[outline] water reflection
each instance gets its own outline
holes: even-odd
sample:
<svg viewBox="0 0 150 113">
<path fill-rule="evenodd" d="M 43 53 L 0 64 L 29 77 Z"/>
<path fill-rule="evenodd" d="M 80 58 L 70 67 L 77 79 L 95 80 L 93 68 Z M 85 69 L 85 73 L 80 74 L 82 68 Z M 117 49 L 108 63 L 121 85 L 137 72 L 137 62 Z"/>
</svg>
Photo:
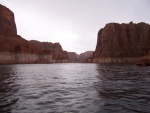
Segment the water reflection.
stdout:
<svg viewBox="0 0 150 113">
<path fill-rule="evenodd" d="M 125 113 L 129 112 L 132 113 L 136 112 L 143 113 L 149 113 L 150 111 L 150 101 L 149 103 L 150 98 L 149 93 L 150 95 L 150 89 L 149 84 L 150 86 L 149 79 L 150 71 L 148 67 L 143 68 L 134 66 L 135 65 L 118 65 L 105 64 L 101 65 L 97 65 L 97 72 L 100 74 L 96 77 L 99 78 L 99 83 L 96 84 L 96 89 L 99 95 L 99 99 L 100 97 L 102 102 L 103 100 L 103 104 L 104 105 L 100 106 L 100 111 L 103 112 L 114 112 Z"/>
<path fill-rule="evenodd" d="M 133 65 L 117 65 L 105 64 L 101 65 L 95 64 L 47 64 L 33 65 L 29 64 L 27 65 L 0 65 L 0 113 L 63 113 L 114 113 L 150 113 L 150 95 L 149 97 L 150 91 L 150 71 L 149 67 L 137 67 Z"/>
<path fill-rule="evenodd" d="M 11 113 L 11 109 L 12 109 L 14 104 L 18 101 L 18 98 L 14 98 L 16 97 L 14 95 L 16 91 L 17 93 L 17 84 L 15 84 L 16 77 L 15 70 L 17 69 L 13 69 L 16 67 L 12 65 L 7 66 L 9 65 L 0 65 L 0 113 Z"/>
</svg>

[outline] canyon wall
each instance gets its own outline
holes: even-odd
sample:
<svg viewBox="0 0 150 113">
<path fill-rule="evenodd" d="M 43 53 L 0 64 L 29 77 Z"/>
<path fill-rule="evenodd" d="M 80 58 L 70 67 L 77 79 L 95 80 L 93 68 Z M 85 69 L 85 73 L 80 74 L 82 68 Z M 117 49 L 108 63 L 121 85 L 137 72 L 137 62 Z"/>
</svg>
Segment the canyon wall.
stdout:
<svg viewBox="0 0 150 113">
<path fill-rule="evenodd" d="M 71 63 L 80 63 L 84 62 L 84 60 L 88 58 L 93 56 L 93 51 L 86 51 L 86 52 L 79 54 L 78 54 L 74 52 L 68 52 L 69 59 Z"/>
<path fill-rule="evenodd" d="M 90 58 L 93 56 L 93 51 L 87 51 L 85 52 L 80 54 L 79 57 L 79 62 L 84 62 L 85 59 Z"/>
<path fill-rule="evenodd" d="M 63 50 L 60 44 L 58 43 L 56 43 L 42 42 L 34 43 L 37 41 L 28 41 L 21 37 L 22 36 L 17 35 L 17 31 L 15 21 L 13 12 L 9 9 L 2 5 L 0 5 L 0 64 L 20 63 L 64 63 L 69 62 L 69 60 L 67 52 Z"/>
<path fill-rule="evenodd" d="M 12 11 L 6 7 L 0 4 L 0 35 L 10 36 L 17 35 L 17 31 L 15 22 L 14 15 Z"/>
<path fill-rule="evenodd" d="M 52 60 L 56 60 L 55 62 L 61 62 L 59 61 L 58 60 L 59 59 L 53 59 L 53 57 L 51 53 L 50 52 L 46 52 L 39 47 L 34 45 L 28 41 L 17 35 L 15 36 L 9 36 L 9 39 L 8 36 L 4 36 L 0 35 L 0 45 L 1 43 L 0 50 L 0 64 L 4 64 L 17 63 L 53 63 L 54 61 Z"/>
<path fill-rule="evenodd" d="M 52 61 L 50 62 L 55 63 L 66 63 L 70 62 L 69 59 L 69 58 L 67 53 L 68 52 L 63 50 L 61 45 L 58 43 L 44 42 L 40 42 L 35 40 L 31 40 L 30 42 L 31 44 L 36 46 L 42 49 L 43 53 L 44 54 L 45 54 L 49 53 L 52 57 Z"/>
<path fill-rule="evenodd" d="M 68 56 L 71 63 L 78 63 L 79 61 L 79 55 L 77 53 L 73 52 L 68 52 Z"/>
<path fill-rule="evenodd" d="M 138 60 L 137 59 L 143 56 L 148 55 L 148 53 L 150 49 L 150 25 L 142 22 L 136 24 L 132 22 L 128 23 L 130 24 L 126 24 L 110 23 L 108 24 L 98 32 L 97 43 L 95 51 L 92 58 L 86 59 L 86 62 L 101 63 L 134 63 Z"/>
</svg>

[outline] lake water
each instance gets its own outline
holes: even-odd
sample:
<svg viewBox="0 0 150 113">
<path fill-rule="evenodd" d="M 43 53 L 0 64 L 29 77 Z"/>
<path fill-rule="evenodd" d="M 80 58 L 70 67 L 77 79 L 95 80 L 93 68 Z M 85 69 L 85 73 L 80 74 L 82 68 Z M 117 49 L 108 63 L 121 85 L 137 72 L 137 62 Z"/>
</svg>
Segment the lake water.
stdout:
<svg viewBox="0 0 150 113">
<path fill-rule="evenodd" d="M 35 64 L 13 65 L 0 65 L 0 113 L 150 113 L 150 67 L 140 67 L 133 65 L 125 64 L 121 65 L 107 64 L 73 64 Z"/>
</svg>

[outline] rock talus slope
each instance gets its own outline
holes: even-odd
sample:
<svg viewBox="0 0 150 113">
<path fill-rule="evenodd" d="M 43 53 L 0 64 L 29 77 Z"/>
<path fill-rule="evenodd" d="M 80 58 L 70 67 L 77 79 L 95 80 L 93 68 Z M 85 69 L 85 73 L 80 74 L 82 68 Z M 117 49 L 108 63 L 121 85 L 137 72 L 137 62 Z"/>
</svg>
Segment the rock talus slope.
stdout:
<svg viewBox="0 0 150 113">
<path fill-rule="evenodd" d="M 146 55 L 142 57 L 141 57 L 137 60 L 136 64 L 142 66 L 150 66 L 150 50 L 148 54 L 149 55 Z"/>
</svg>

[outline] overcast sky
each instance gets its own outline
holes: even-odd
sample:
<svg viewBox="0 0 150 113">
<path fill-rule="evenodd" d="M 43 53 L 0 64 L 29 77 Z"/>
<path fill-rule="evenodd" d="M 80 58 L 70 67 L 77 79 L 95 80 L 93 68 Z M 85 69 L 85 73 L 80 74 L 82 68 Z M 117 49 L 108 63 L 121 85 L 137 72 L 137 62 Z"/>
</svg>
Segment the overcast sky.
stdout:
<svg viewBox="0 0 150 113">
<path fill-rule="evenodd" d="M 19 35 L 28 40 L 35 40 L 53 42 L 59 42 L 62 46 L 63 49 L 71 52 L 75 52 L 79 53 L 84 52 L 90 50 L 95 50 L 97 39 L 97 34 L 100 28 L 104 28 L 105 24 L 112 22 L 123 23 L 128 23 L 132 20 L 134 23 L 143 22 L 150 23 L 150 0 L 0 0 L 0 3 L 4 5 L 13 11 L 15 15 L 15 19 L 17 27 L 17 31 Z"/>
</svg>

